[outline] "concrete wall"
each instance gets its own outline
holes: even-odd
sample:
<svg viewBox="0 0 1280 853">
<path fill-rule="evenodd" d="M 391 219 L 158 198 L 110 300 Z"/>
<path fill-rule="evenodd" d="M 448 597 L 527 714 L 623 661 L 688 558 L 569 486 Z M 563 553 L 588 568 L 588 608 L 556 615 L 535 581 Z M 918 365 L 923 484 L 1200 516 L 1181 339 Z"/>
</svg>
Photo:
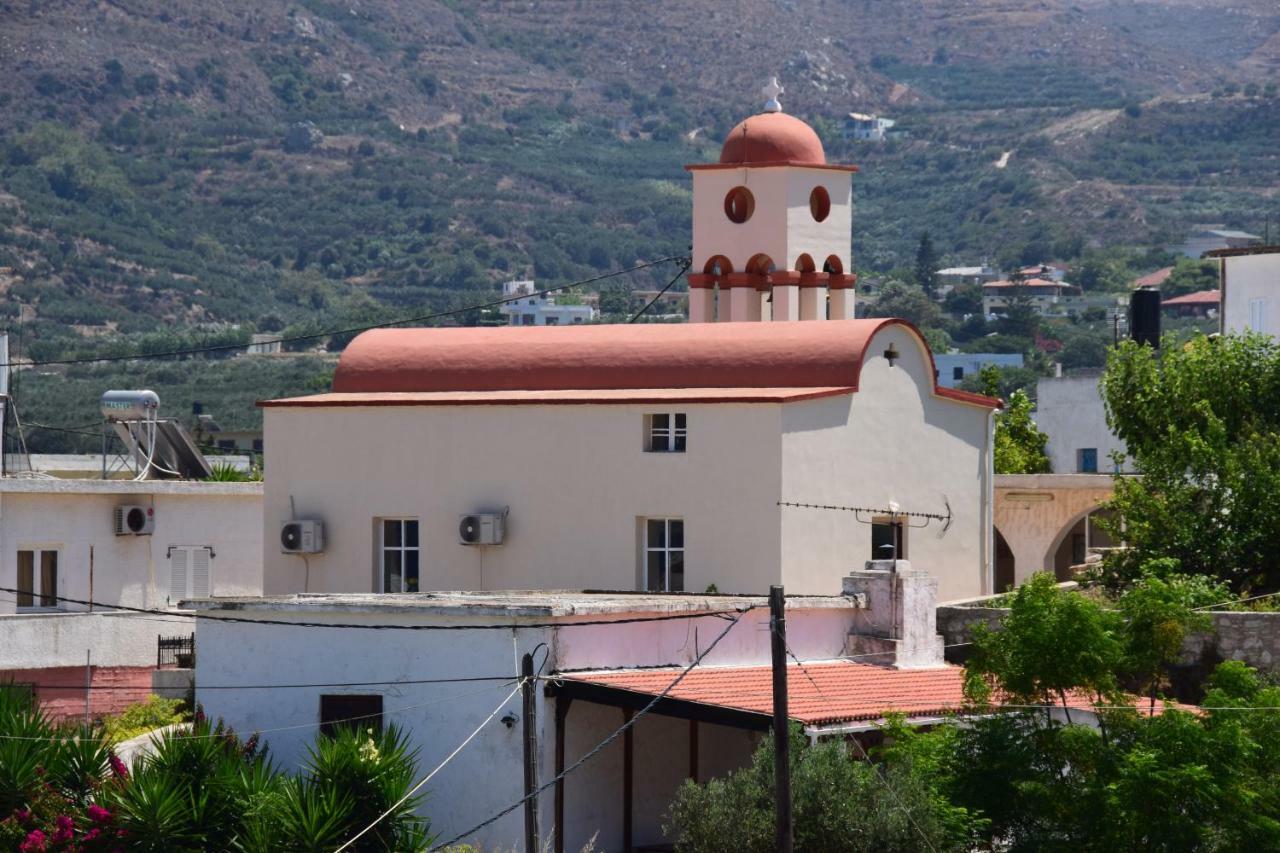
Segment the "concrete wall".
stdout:
<svg viewBox="0 0 1280 853">
<path fill-rule="evenodd" d="M 1115 467 L 1110 458 L 1111 451 L 1125 451 L 1125 446 L 1111 432 L 1107 425 L 1105 411 L 1098 385 L 1100 373 L 1091 372 L 1083 374 L 1056 378 L 1041 378 L 1037 386 L 1037 405 L 1034 417 L 1037 425 L 1048 437 L 1047 449 L 1053 473 L 1078 473 L 1077 450 L 1084 448 L 1096 448 L 1099 473 L 1112 473 Z"/>
<path fill-rule="evenodd" d="M 978 374 L 983 366 L 991 364 L 1003 367 L 1022 367 L 1024 362 L 1023 354 L 1017 353 L 947 353 L 934 355 L 938 385 L 949 388 L 958 387 L 965 379 Z M 964 375 L 958 379 L 954 375 L 955 368 L 960 368 Z"/>
<path fill-rule="evenodd" d="M 367 592 L 376 590 L 375 518 L 416 517 L 421 527 L 421 589 L 638 589 L 641 517 L 677 517 L 685 519 L 685 590 L 701 592 L 714 582 L 721 592 L 763 592 L 779 578 L 780 404 L 675 406 L 618 405 L 399 407 L 266 410 L 267 443 L 272 447 L 266 480 L 264 562 L 267 593 L 302 591 Z M 281 553 L 276 532 L 291 513 L 291 497 L 299 517 L 319 517 L 326 523 L 326 551 L 306 559 Z M 678 410 L 687 413 L 688 449 L 686 453 L 645 453 L 644 419 L 647 413 Z M 505 545 L 481 548 L 458 544 L 460 514 L 510 507 Z M 823 584 L 823 593 L 838 588 L 838 574 Z"/>
<path fill-rule="evenodd" d="M 439 764 L 497 707 L 513 685 L 499 682 L 414 684 L 413 680 L 514 676 L 520 656 L 545 642 L 551 650 L 546 670 L 688 664 L 728 625 L 723 619 L 709 616 L 690 620 L 544 629 L 420 631 L 329 629 L 203 621 L 199 632 L 196 677 L 197 697 L 212 717 L 222 717 L 240 733 L 262 732 L 275 759 L 288 769 L 299 767 L 317 730 L 321 693 L 382 694 L 386 721 L 406 729 L 423 773 Z M 444 840 L 516 802 L 522 795 L 521 727 L 507 728 L 495 719 L 429 784 L 423 812 Z M 660 815 L 689 768 L 686 722 L 656 716 L 642 720 L 635 730 L 635 837 L 638 844 L 660 839 Z M 597 850 L 619 850 L 621 835 L 621 738 L 570 776 L 566 785 L 566 850 L 577 850 L 597 833 Z M 838 657 L 857 610 L 789 602 L 788 643 L 802 660 Z M 377 624 L 467 624 L 501 622 L 499 617 L 416 616 L 410 608 L 359 612 L 300 607 L 267 612 L 273 618 Z M 768 613 L 764 608 L 749 612 L 704 660 L 705 665 L 766 664 L 769 660 Z M 566 726 L 566 764 L 571 764 L 622 724 L 621 710 L 575 701 Z M 700 732 L 702 778 L 723 773 L 748 761 L 757 739 L 743 731 L 703 725 Z M 550 780 L 554 771 L 555 704 L 540 688 L 536 691 L 540 780 Z M 522 813 L 518 809 L 469 841 L 490 849 L 521 849 Z M 280 683 L 284 671 L 287 683 L 389 682 L 372 686 L 200 692 L 199 685 Z M 540 799 L 540 822 L 545 837 L 553 825 L 553 791 Z M 501 704 L 502 712 L 522 713 L 518 694 Z"/>
<path fill-rule="evenodd" d="M 1280 673 L 1280 612 L 1215 612 L 1211 614 L 1212 628 L 1208 631 L 1194 633 L 1188 636 L 1183 648 L 1182 663 L 1187 665 L 1198 664 L 1211 665 L 1220 660 L 1238 660 L 1265 672 Z M 937 631 L 944 636 L 947 647 L 947 659 L 958 662 L 965 659 L 965 649 L 956 645 L 971 641 L 974 623 L 981 623 L 994 630 L 1010 612 L 1007 608 L 953 605 L 939 607 L 937 611 Z"/>
<path fill-rule="evenodd" d="M 1220 260 L 1224 264 L 1221 327 L 1224 332 L 1240 332 L 1248 329 L 1274 336 L 1280 336 L 1280 253 L 1233 256 Z"/>
<path fill-rule="evenodd" d="M 87 651 L 91 652 L 91 663 L 96 666 L 155 666 L 157 649 L 156 638 L 161 635 L 174 636 L 193 633 L 196 620 L 178 615 L 163 617 L 121 613 L 94 612 L 90 613 L 30 613 L 0 615 L 0 672 L 43 667 L 84 667 Z"/>
<path fill-rule="evenodd" d="M 17 552 L 25 549 L 58 551 L 58 595 L 89 601 L 89 554 L 93 547 L 93 601 L 145 608 L 167 607 L 170 546 L 211 546 L 214 550 L 210 581 L 212 594 L 224 596 L 262 593 L 262 485 L 254 483 L 187 483 L 95 481 L 5 480 L 0 485 L 0 586 L 17 587 Z M 113 526 L 114 507 L 135 504 L 155 507 L 155 534 L 143 536 L 115 536 Z M 17 612 L 15 596 L 0 592 L 0 614 Z M 82 610 L 85 606 L 63 603 L 62 610 Z"/>
<path fill-rule="evenodd" d="M 882 508 L 895 500 L 903 510 L 944 514 L 949 501 L 954 520 L 941 538 L 942 523 L 933 520 L 926 528 L 908 530 L 905 558 L 939 578 L 939 600 L 975 596 L 989 590 L 986 549 L 987 441 L 990 410 L 935 397 L 927 354 L 909 331 L 900 326 L 881 330 L 869 346 L 857 394 L 788 405 L 784 410 L 782 501 Z M 830 592 L 833 581 L 878 555 L 871 554 L 871 527 L 848 512 L 793 508 L 782 508 L 783 578 L 789 592 Z M 893 367 L 881 354 L 891 343 L 900 355 Z"/>
<path fill-rule="evenodd" d="M 1111 475 L 1049 474 L 1045 475 L 1000 475 L 996 477 L 994 509 L 995 527 L 1010 549 L 1014 571 L 1005 573 L 993 591 L 1002 592 L 1010 585 L 1019 585 L 1039 571 L 1055 571 L 1055 557 L 1064 540 L 1080 520 L 1111 498 L 1114 490 Z"/>
</svg>

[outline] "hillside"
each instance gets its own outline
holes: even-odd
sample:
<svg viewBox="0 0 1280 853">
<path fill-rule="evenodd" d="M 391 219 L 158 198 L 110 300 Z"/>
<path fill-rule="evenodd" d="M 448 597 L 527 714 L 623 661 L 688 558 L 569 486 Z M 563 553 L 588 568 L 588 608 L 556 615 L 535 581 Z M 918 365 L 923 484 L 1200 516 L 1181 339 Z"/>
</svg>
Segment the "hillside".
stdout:
<svg viewBox="0 0 1280 853">
<path fill-rule="evenodd" d="M 335 0 L 53 0 L 0 2 L 0 313 L 34 359 L 163 348 L 263 331 L 305 332 L 482 302 L 506 276 L 527 275 L 555 284 L 685 250 L 690 232 L 686 163 L 715 158 L 721 136 L 739 117 L 758 108 L 758 87 L 773 73 L 785 84 L 784 106 L 820 129 L 832 158 L 858 162 L 855 258 L 862 272 L 909 265 L 919 233 L 928 229 L 947 260 L 1075 258 L 1096 244 L 1156 245 L 1197 221 L 1216 221 L 1257 230 L 1275 200 L 1280 112 L 1280 8 L 1263 0 L 965 0 L 690 0 L 659 3 Z M 911 137 L 875 147 L 841 141 L 837 122 L 852 109 L 892 114 Z M 665 284 L 675 268 L 663 267 L 629 277 L 631 286 Z"/>
</svg>

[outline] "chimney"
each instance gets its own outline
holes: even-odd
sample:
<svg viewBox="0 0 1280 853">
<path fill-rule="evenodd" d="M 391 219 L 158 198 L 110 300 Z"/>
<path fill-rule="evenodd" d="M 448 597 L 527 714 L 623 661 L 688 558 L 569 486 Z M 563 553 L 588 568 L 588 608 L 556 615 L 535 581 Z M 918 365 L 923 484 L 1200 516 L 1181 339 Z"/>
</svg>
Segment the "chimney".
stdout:
<svg viewBox="0 0 1280 853">
<path fill-rule="evenodd" d="M 927 572 L 914 570 L 907 560 L 874 560 L 866 562 L 864 570 L 852 572 L 843 579 L 843 595 L 860 600 L 866 614 L 858 617 L 846 641 L 845 654 L 861 662 L 901 669 L 930 668 L 944 666 L 944 639 L 936 631 L 936 613 L 937 579 Z"/>
</svg>

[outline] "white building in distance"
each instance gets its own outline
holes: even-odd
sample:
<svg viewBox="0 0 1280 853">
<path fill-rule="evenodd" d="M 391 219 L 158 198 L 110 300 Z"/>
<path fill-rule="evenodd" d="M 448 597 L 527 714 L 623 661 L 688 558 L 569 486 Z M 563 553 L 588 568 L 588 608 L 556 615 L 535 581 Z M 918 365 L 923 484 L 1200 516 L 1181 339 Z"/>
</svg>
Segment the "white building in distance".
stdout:
<svg viewBox="0 0 1280 853">
<path fill-rule="evenodd" d="M 568 325 L 589 323 L 599 319 L 598 309 L 588 304 L 557 304 L 554 294 L 538 292 L 533 280 L 516 280 L 503 283 L 503 298 L 514 300 L 499 306 L 499 312 L 508 318 L 509 326 L 543 326 Z"/>
<path fill-rule="evenodd" d="M 1068 376 L 1041 378 L 1037 384 L 1037 404 L 1034 418 L 1038 428 L 1048 436 L 1047 451 L 1053 472 L 1063 474 L 1111 474 L 1117 469 L 1111 458 L 1112 451 L 1125 452 L 1125 446 L 1107 426 L 1105 409 L 1099 387 L 1101 370 L 1086 370 Z"/>
<path fill-rule="evenodd" d="M 1248 330 L 1275 337 L 1280 336 L 1280 246 L 1260 246 L 1244 249 L 1229 249 L 1209 252 L 1207 256 L 1218 259 L 1220 266 L 1220 328 L 1225 333 Z"/>
</svg>

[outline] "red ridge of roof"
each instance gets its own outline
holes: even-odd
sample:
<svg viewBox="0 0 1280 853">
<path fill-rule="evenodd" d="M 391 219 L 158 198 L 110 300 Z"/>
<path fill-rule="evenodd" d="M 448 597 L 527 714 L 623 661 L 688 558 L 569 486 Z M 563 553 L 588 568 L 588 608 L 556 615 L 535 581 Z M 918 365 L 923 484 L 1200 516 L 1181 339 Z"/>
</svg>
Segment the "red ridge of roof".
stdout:
<svg viewBox="0 0 1280 853">
<path fill-rule="evenodd" d="M 439 392 L 336 392 L 257 402 L 261 408 L 357 407 L 469 405 L 659 404 L 672 402 L 689 403 L 776 403 L 793 402 L 854 393 L 857 389 L 850 387 L 813 387 L 797 388 L 744 388 L 537 390 Z"/>
<path fill-rule="evenodd" d="M 1219 289 L 1213 289 L 1188 294 L 1163 300 L 1162 306 L 1175 305 L 1206 304 L 1219 304 L 1221 301 L 1221 294 Z"/>
<path fill-rule="evenodd" d="M 695 324 L 641 324 L 476 328 L 384 329 L 363 332 L 348 346 L 339 361 L 332 387 L 334 393 L 468 392 L 702 388 L 857 388 L 863 359 L 874 335 L 888 326 L 902 325 L 930 352 L 918 329 L 901 319 L 862 319 L 858 320 Z M 955 401 L 998 408 L 1000 401 L 976 395 L 942 394 L 935 382 L 934 393 Z"/>
<path fill-rule="evenodd" d="M 1137 278 L 1133 283 L 1133 287 L 1152 286 L 1158 286 L 1164 283 L 1171 275 L 1174 269 L 1170 266 L 1155 271 L 1147 275 Z"/>
<path fill-rule="evenodd" d="M 799 118 L 779 111 L 762 113 L 748 117 L 736 125 L 725 138 L 719 160 L 721 164 L 750 165 L 769 162 L 792 161 L 807 164 L 826 165 L 825 150 L 820 138 L 811 126 Z"/>
</svg>

